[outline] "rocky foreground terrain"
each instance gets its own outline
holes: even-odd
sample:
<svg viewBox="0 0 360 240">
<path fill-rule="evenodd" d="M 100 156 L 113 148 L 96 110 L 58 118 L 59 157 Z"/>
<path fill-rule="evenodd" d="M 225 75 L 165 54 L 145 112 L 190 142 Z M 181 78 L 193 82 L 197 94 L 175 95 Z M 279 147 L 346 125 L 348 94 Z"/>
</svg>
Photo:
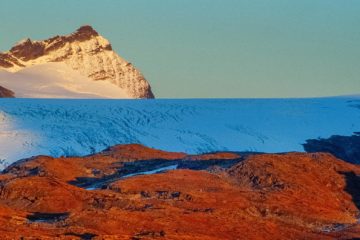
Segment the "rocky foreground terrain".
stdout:
<svg viewBox="0 0 360 240">
<path fill-rule="evenodd" d="M 358 224 L 360 197 L 360 167 L 340 160 L 329 154 L 318 153 L 257 154 L 222 152 L 199 155 L 188 155 L 184 153 L 166 152 L 145 147 L 141 145 L 117 145 L 97 154 L 73 158 L 56 158 L 45 156 L 40 156 L 17 162 L 5 169 L 0 176 L 0 234 L 2 239 L 202 239 L 355 239 L 360 236 L 360 229 Z"/>
</svg>

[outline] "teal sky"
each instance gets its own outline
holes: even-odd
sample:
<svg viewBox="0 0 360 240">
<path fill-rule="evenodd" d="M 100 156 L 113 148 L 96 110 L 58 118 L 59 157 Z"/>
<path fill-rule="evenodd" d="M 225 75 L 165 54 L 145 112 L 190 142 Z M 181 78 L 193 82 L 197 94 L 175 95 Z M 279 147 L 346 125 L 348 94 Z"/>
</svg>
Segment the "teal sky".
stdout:
<svg viewBox="0 0 360 240">
<path fill-rule="evenodd" d="M 360 1 L 355 0 L 184 0 L 30 0 L 0 0 L 0 51 L 8 50 L 14 43 L 26 37 L 34 39 L 44 39 L 54 35 L 71 33 L 81 25 L 90 24 L 112 43 L 114 49 L 123 57 L 139 68 L 150 82 L 157 97 L 169 98 L 226 97 L 296 97 L 325 96 L 360 93 Z"/>
</svg>

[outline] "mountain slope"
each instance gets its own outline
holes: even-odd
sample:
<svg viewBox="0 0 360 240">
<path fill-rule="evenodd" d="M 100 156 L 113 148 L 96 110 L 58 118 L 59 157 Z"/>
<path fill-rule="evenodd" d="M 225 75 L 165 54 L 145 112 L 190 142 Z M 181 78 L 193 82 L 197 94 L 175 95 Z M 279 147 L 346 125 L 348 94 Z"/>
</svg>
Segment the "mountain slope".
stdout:
<svg viewBox="0 0 360 240">
<path fill-rule="evenodd" d="M 154 97 L 149 84 L 141 73 L 133 65 L 122 58 L 113 51 L 111 45 L 108 40 L 99 35 L 91 26 L 84 26 L 79 28 L 76 32 L 66 36 L 56 36 L 46 40 L 40 41 L 33 41 L 29 39 L 24 40 L 18 43 L 7 52 L 0 54 L 0 69 L 17 74 L 22 70 L 32 66 L 48 64 L 49 63 L 63 63 L 71 69 L 79 74 L 84 78 L 95 81 L 103 81 L 111 83 L 119 87 L 120 91 L 118 98 L 123 98 L 123 91 L 130 98 L 152 98 Z M 7 79 L 3 76 L 0 76 L 0 85 Z M 27 75 L 22 72 L 22 76 L 26 82 Z M 45 77 L 51 81 L 49 76 L 40 76 L 40 80 Z M 15 90 L 15 95 L 17 98 L 17 93 Z M 31 95 L 30 91 L 27 95 Z M 101 95 L 106 95 L 106 92 Z"/>
</svg>

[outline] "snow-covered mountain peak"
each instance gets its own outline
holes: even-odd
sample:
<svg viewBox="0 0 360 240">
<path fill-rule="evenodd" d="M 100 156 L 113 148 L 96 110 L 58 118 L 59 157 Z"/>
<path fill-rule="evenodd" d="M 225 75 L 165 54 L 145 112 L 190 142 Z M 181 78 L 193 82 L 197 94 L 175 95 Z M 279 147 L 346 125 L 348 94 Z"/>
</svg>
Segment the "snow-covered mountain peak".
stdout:
<svg viewBox="0 0 360 240">
<path fill-rule="evenodd" d="M 16 74 L 25 68 L 37 65 L 43 65 L 49 63 L 64 63 L 73 70 L 77 72 L 82 76 L 94 81 L 106 81 L 120 88 L 121 92 L 118 98 L 122 98 L 124 91 L 129 98 L 152 98 L 154 97 L 149 84 L 140 71 L 136 69 L 133 65 L 122 58 L 112 50 L 112 47 L 109 41 L 100 35 L 89 24 L 81 27 L 71 34 L 62 36 L 57 36 L 41 41 L 34 41 L 28 38 L 19 42 L 8 51 L 0 54 L 0 69 Z M 16 89 L 10 89 L 14 91 L 16 96 Z M 3 82 L 0 77 L 0 84 Z M 27 96 L 32 96 L 30 92 Z M 106 97 L 106 93 L 101 94 Z"/>
</svg>

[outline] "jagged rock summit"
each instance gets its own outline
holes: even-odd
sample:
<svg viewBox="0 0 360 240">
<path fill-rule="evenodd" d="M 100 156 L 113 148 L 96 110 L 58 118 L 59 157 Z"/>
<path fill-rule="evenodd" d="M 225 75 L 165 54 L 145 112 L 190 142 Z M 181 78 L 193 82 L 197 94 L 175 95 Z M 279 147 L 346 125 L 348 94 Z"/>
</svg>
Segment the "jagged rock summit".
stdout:
<svg viewBox="0 0 360 240">
<path fill-rule="evenodd" d="M 27 39 L 21 41 L 14 46 L 8 51 L 0 54 L 0 70 L 5 70 L 0 72 L 0 84 L 5 87 L 11 89 L 15 92 L 15 97 L 90 97 L 95 96 L 99 97 L 122 98 L 154 98 L 151 88 L 149 84 L 140 71 L 113 51 L 110 42 L 99 34 L 90 26 L 86 25 L 81 27 L 73 33 L 69 35 L 52 37 L 46 40 L 38 41 Z M 57 87 L 50 87 L 49 84 L 51 84 Z M 39 89 L 43 89 L 46 93 L 40 91 Z M 46 81 L 53 78 L 58 79 Z M 30 78 L 35 75 L 35 79 Z M 119 87 L 114 89 L 114 85 Z"/>
</svg>

